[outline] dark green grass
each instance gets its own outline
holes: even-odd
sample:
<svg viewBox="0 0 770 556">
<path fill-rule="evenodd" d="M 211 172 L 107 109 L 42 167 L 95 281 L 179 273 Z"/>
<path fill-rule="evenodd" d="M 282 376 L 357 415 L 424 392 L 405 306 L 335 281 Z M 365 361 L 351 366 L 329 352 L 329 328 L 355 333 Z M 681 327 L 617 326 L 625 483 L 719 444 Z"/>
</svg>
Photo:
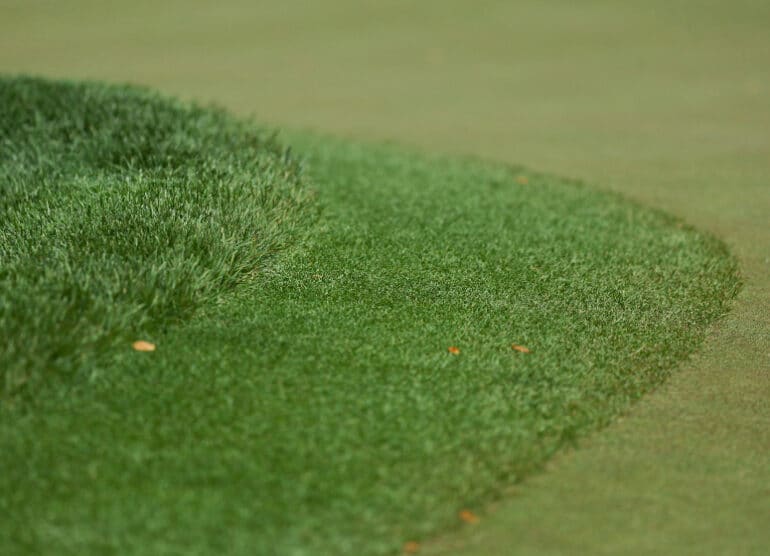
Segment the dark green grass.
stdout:
<svg viewBox="0 0 770 556">
<path fill-rule="evenodd" d="M 456 523 L 458 509 L 475 508 L 537 468 L 557 449 L 603 424 L 660 381 L 700 343 L 706 324 L 722 314 L 736 287 L 735 265 L 721 245 L 663 215 L 563 180 L 529 173 L 526 186 L 516 181 L 525 170 L 407 153 L 296 134 L 290 140 L 305 157 L 324 209 L 306 240 L 280 257 L 270 271 L 251 276 L 214 303 L 201 303 L 192 317 L 147 338 L 158 343 L 157 353 L 136 353 L 118 342 L 103 347 L 111 362 L 85 380 L 41 385 L 27 402 L 4 407 L 0 420 L 0 536 L 7 553 L 111 554 L 396 554 L 405 540 L 424 538 Z M 529 346 L 531 354 L 514 353 L 511 343 Z M 446 352 L 451 344 L 462 349 L 458 357 Z M 40 229 L 24 228 L 30 237 L 41 237 Z"/>
<path fill-rule="evenodd" d="M 0 78 L 0 338 L 0 398 L 34 388 L 33 383 L 59 375 L 94 371 L 92 359 L 113 349 L 119 342 L 166 327 L 225 292 L 263 266 L 269 256 L 284 246 L 307 213 L 307 197 L 297 163 L 269 136 L 216 110 L 191 107 L 138 90 L 98 85 L 67 84 Z"/>
</svg>

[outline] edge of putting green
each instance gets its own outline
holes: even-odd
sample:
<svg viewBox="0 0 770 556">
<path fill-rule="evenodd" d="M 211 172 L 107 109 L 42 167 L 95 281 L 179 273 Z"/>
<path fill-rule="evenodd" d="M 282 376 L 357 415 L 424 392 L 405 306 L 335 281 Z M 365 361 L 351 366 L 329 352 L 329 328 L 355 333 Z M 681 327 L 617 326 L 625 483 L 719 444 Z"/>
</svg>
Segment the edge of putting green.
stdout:
<svg viewBox="0 0 770 556">
<path fill-rule="evenodd" d="M 679 434 L 706 436 L 691 413 L 702 413 L 695 403 L 678 407 L 676 391 L 697 392 L 712 399 L 722 380 L 718 362 L 726 341 L 735 340 L 742 313 L 746 313 L 751 300 L 760 301 L 755 292 L 746 291 L 744 264 L 723 238 L 664 208 L 640 201 L 624 191 L 549 172 L 539 172 L 524 165 L 472 154 L 433 154 L 418 144 L 405 145 L 395 140 L 363 139 L 305 127 L 284 128 L 280 135 L 300 153 L 303 146 L 325 140 L 404 150 L 422 156 L 509 167 L 518 172 L 557 178 L 567 185 L 588 188 L 663 217 L 670 225 L 692 230 L 717 245 L 735 265 L 737 278 L 722 314 L 705 325 L 701 338 L 690 354 L 670 367 L 667 378 L 630 403 L 607 423 L 581 434 L 573 444 L 565 445 L 539 467 L 514 483 L 501 486 L 500 491 L 477 509 L 479 522 L 458 522 L 414 544 L 418 554 L 429 556 L 481 556 L 601 554 L 649 554 L 664 543 L 675 553 L 684 553 L 710 529 L 710 522 L 703 522 L 685 536 L 679 535 L 683 522 L 680 515 L 693 510 L 692 494 L 700 485 L 701 476 L 694 480 L 686 472 L 698 463 L 687 461 L 689 454 L 681 454 Z M 761 555 L 763 544 L 757 542 L 751 526 L 729 509 L 716 506 L 720 495 L 708 498 L 706 506 L 723 523 L 731 525 L 735 533 L 725 537 L 712 553 L 730 553 L 734 546 L 741 546 L 744 554 Z M 675 505 L 660 513 L 653 494 L 648 500 L 640 499 L 637 485 L 644 480 L 674 491 Z M 759 517 L 770 493 L 744 488 L 746 512 Z M 669 452 L 679 469 L 669 469 L 670 475 L 661 477 L 652 463 Z M 649 450 L 650 461 L 625 447 L 641 440 L 641 448 Z M 650 522 L 658 525 L 662 532 L 650 534 L 646 529 Z M 748 464 L 757 471 L 763 463 L 755 458 Z M 629 525 L 635 528 L 636 537 L 626 538 Z M 728 443 L 729 429 L 721 431 L 721 439 Z M 670 418 L 661 429 L 661 413 Z M 661 447 L 673 437 L 674 448 Z M 709 372 L 705 377 L 697 372 L 705 366 Z M 634 505 L 637 501 L 643 506 L 637 515 Z M 601 531 L 602 544 L 597 544 L 597 530 Z M 596 520 L 607 515 L 611 509 L 610 520 Z M 733 399 L 738 392 L 732 391 L 725 394 Z M 636 539 L 647 536 L 645 543 Z"/>
</svg>

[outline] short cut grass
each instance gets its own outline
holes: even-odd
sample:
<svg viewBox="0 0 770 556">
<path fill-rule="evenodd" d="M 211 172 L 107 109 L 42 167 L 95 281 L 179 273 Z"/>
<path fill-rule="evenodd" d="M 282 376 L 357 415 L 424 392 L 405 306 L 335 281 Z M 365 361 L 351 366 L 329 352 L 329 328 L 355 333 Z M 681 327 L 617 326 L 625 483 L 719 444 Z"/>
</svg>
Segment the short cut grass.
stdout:
<svg viewBox="0 0 770 556">
<path fill-rule="evenodd" d="M 303 221 L 305 239 L 276 259 L 270 273 L 252 274 L 267 249 L 253 249 L 253 219 L 245 216 L 230 225 L 229 215 L 254 206 L 253 194 L 233 181 L 235 204 L 219 198 L 224 180 L 196 180 L 195 161 L 168 171 L 162 141 L 124 141 L 125 156 L 94 141 L 93 152 L 110 152 L 107 173 L 94 154 L 89 187 L 70 177 L 46 186 L 48 154 L 11 129 L 2 140 L 19 154 L 11 166 L 37 193 L 9 188 L 3 224 L 8 258 L 18 266 L 3 266 L 4 303 L 41 324 L 9 329 L 13 353 L 4 355 L 20 376 L 39 367 L 24 346 L 56 344 L 74 336 L 66 320 L 58 328 L 50 321 L 71 301 L 32 287 L 43 278 L 47 288 L 82 288 L 87 300 L 103 291 L 120 293 L 121 274 L 102 274 L 90 261 L 112 260 L 103 253 L 119 252 L 129 285 L 135 271 L 149 301 L 87 313 L 80 326 L 101 331 L 108 313 L 120 322 L 157 322 L 156 307 L 177 306 L 173 288 L 146 280 L 145 266 L 219 269 L 188 320 L 164 320 L 146 338 L 159 346 L 155 353 L 136 353 L 117 341 L 88 347 L 110 359 L 55 359 L 65 377 L 76 364 L 88 381 L 51 381 L 25 404 L 5 404 L 0 419 L 0 545 L 8 553 L 107 554 L 398 554 L 405 541 L 419 541 L 457 523 L 459 510 L 477 508 L 543 464 L 557 450 L 607 422 L 668 375 L 702 340 L 706 325 L 723 313 L 737 286 L 734 262 L 722 245 L 667 216 L 577 184 L 515 168 L 413 153 L 297 134 L 290 140 L 308 161 L 308 178 L 318 189 L 323 212 L 315 224 Z M 272 207 L 301 207 L 301 182 L 279 148 L 257 148 L 249 159 L 264 164 L 248 184 L 279 183 L 274 190 L 291 192 L 248 212 L 264 215 L 272 233 L 284 238 L 283 225 L 299 221 Z M 221 113 L 174 111 L 194 145 L 211 136 L 212 173 L 237 168 L 231 132 L 206 135 L 208 119 L 229 122 Z M 66 265 L 37 277 L 24 245 L 84 262 L 82 281 L 72 280 Z M 124 183 L 143 187 L 133 206 L 104 220 L 98 202 Z M 67 102 L 49 124 L 68 137 L 110 137 L 67 116 Z M 24 87 L 39 88 L 39 104 L 61 95 L 89 98 L 93 88 L 23 82 Z M 98 102 L 111 106 L 130 91 L 96 87 Z M 157 249 L 143 250 L 155 231 L 179 222 Z M 232 238 L 256 257 L 246 266 L 228 242 Z M 194 249 L 201 237 L 222 239 L 204 256 Z M 82 230 L 93 230 L 88 254 L 83 254 Z M 151 110 L 166 111 L 168 102 L 150 98 Z M 237 138 L 249 128 L 225 123 Z M 179 205 L 197 218 L 177 219 Z M 151 199 L 168 197 L 160 211 Z M 156 161 L 146 170 L 136 159 Z M 164 178 L 145 183 L 147 173 Z"/>
</svg>

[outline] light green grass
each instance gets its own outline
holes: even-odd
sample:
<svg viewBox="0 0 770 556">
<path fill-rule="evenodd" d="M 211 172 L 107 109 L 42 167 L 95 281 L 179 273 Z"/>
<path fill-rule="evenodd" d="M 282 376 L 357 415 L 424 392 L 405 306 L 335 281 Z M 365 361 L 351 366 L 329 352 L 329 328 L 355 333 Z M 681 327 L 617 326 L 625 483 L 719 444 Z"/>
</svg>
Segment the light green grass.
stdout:
<svg viewBox="0 0 770 556">
<path fill-rule="evenodd" d="M 187 321 L 171 321 L 148 301 L 111 307 L 117 316 L 140 314 L 157 325 L 143 330 L 158 346 L 157 353 L 132 353 L 126 334 L 93 348 L 93 354 L 109 356 L 109 366 L 98 357 L 58 360 L 62 374 L 88 378 L 63 384 L 43 374 L 26 400 L 6 403 L 0 418 L 0 535 L 5 553 L 105 554 L 390 554 L 410 539 L 423 539 L 452 525 L 462 507 L 478 507 L 543 464 L 555 452 L 603 424 L 668 375 L 672 367 L 699 344 L 707 324 L 722 313 L 736 286 L 735 267 L 723 246 L 664 215 L 574 183 L 505 166 L 414 155 L 395 148 L 367 146 L 297 134 L 290 141 L 302 156 L 324 212 L 305 241 L 283 255 L 269 271 L 258 272 L 265 248 L 254 248 L 251 214 L 272 213 L 250 189 L 270 177 L 293 193 L 299 177 L 279 146 L 262 147 L 242 152 L 242 139 L 253 133 L 222 115 L 161 100 L 120 90 L 23 82 L 30 92 L 22 110 L 6 113 L 57 128 L 85 154 L 108 146 L 110 176 L 102 178 L 100 157 L 78 159 L 77 176 L 93 176 L 88 191 L 41 188 L 35 203 L 7 204 L 3 231 L 12 246 L 53 242 L 64 260 L 83 249 L 82 236 L 48 232 L 38 217 L 50 202 L 62 204 L 59 230 L 84 229 L 83 211 L 66 210 L 74 200 L 86 207 L 159 166 L 153 198 L 177 191 L 162 211 L 146 211 L 146 195 L 111 219 L 111 206 L 93 213 L 97 222 L 121 226 L 116 232 L 85 228 L 94 245 L 82 258 L 85 264 L 99 253 L 121 252 L 127 274 L 110 274 L 107 291 L 130 289 L 133 271 L 143 284 L 145 266 L 169 258 L 182 268 L 206 252 L 210 266 L 230 245 L 212 239 L 232 235 L 251 246 L 228 257 L 238 263 L 215 276 L 231 291 L 204 290 Z M 111 129 L 113 112 L 97 109 L 119 105 L 167 115 L 170 128 L 184 130 L 185 144 L 213 144 L 178 158 L 191 163 L 204 150 L 203 168 L 216 167 L 221 152 L 229 172 L 242 155 L 249 180 L 217 180 L 167 168 L 168 142 L 143 140 L 144 134 L 102 134 L 100 118 L 85 126 L 61 113 L 80 114 L 77 96 L 89 97 L 88 114 L 108 114 L 106 129 Z M 46 314 L 55 275 L 41 291 L 31 287 L 3 290 L 13 314 Z M 187 248 L 188 218 L 173 218 L 180 206 L 205 224 L 205 247 Z M 170 220 L 179 224 L 163 238 L 164 251 L 130 250 Z M 21 325 L 8 333 L 11 361 L 25 345 L 43 343 Z M 20 164 L 17 172 L 31 187 L 40 181 L 39 157 Z M 58 96 L 69 97 L 53 119 L 37 117 Z M 25 144 L 8 124 L 10 141 L 24 157 L 37 143 Z M 35 278 L 26 265 L 6 272 L 6 280 Z M 91 327 L 102 324 L 102 313 L 85 313 L 81 319 Z M 69 329 L 62 325 L 46 342 L 68 339 Z M 99 278 L 102 267 L 85 267 L 83 280 Z M 210 215 L 223 196 L 236 202 Z M 119 152 L 133 153 L 138 142 L 144 164 Z M 527 345 L 531 354 L 513 352 L 511 343 Z M 446 352 L 451 344 L 462 349 L 457 357 Z M 61 283 L 79 282 L 63 273 Z"/>
</svg>

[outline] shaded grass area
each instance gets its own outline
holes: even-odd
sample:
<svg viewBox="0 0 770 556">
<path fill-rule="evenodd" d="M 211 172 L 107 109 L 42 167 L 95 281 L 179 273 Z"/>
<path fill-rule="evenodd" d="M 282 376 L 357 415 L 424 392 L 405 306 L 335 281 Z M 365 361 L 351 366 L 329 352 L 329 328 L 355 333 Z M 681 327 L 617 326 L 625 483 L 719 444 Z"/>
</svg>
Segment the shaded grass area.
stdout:
<svg viewBox="0 0 770 556">
<path fill-rule="evenodd" d="M 455 522 L 458 509 L 476 507 L 541 465 L 554 451 L 605 422 L 654 385 L 699 344 L 706 324 L 721 314 L 736 288 L 735 265 L 721 245 L 663 215 L 575 184 L 513 168 L 411 154 L 399 150 L 293 135 L 290 142 L 307 158 L 310 178 L 319 186 L 324 212 L 306 241 L 280 258 L 271 271 L 200 308 L 190 319 L 151 336 L 159 351 L 146 355 L 112 347 L 110 368 L 68 388 L 51 384 L 25 406 L 3 408 L 0 422 L 0 505 L 2 537 L 9 553 L 234 554 L 384 554 L 397 553 L 405 540 L 423 538 Z M 511 343 L 529 346 L 529 355 L 512 351 Z M 446 351 L 452 344 L 461 350 L 456 357 Z"/>
<path fill-rule="evenodd" d="M 0 398 L 35 389 L 32 384 L 55 375 L 72 375 L 85 368 L 94 373 L 92 356 L 110 351 L 121 341 L 162 328 L 190 315 L 195 308 L 216 298 L 265 265 L 267 259 L 289 242 L 297 226 L 308 215 L 308 196 L 297 162 L 268 135 L 217 110 L 191 106 L 132 88 L 8 78 L 0 78 L 0 338 Z"/>
</svg>

